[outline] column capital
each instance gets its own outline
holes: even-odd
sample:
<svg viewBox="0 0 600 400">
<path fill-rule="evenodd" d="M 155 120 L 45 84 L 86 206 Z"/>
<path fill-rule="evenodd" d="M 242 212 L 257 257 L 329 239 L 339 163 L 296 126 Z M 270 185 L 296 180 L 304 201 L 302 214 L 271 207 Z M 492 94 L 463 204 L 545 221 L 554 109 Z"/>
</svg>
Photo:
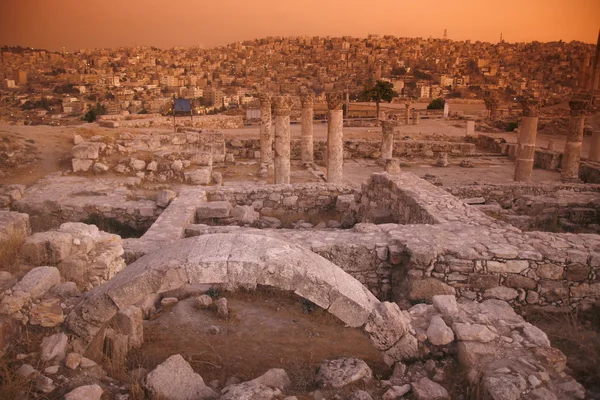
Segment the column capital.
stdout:
<svg viewBox="0 0 600 400">
<path fill-rule="evenodd" d="M 285 95 L 283 96 L 277 96 L 273 98 L 274 106 L 274 112 L 275 116 L 290 116 L 292 104 L 292 100 L 290 96 Z"/>
<path fill-rule="evenodd" d="M 383 130 L 393 130 L 394 128 L 395 127 L 399 125 L 399 122 L 395 120 L 388 119 L 386 120 L 380 120 Z"/>
<path fill-rule="evenodd" d="M 257 98 L 258 96 L 259 103 L 261 108 L 264 107 L 264 108 L 269 107 L 270 109 L 271 103 L 271 96 L 268 94 L 264 92 L 259 92 Z"/>
<path fill-rule="evenodd" d="M 410 102 L 408 102 L 404 103 L 404 104 L 407 110 L 410 108 L 411 104 Z"/>
<path fill-rule="evenodd" d="M 530 117 L 537 117 L 539 114 L 539 100 L 528 97 L 522 97 L 518 99 L 518 101 L 522 108 L 522 115 Z"/>
<path fill-rule="evenodd" d="M 330 92 L 332 93 L 327 93 L 326 96 L 329 111 L 330 110 L 341 110 L 342 108 L 343 101 L 343 97 L 341 92 Z"/>
<path fill-rule="evenodd" d="M 589 103 L 587 100 L 579 99 L 574 99 L 569 101 L 570 113 L 571 116 L 580 116 L 584 115 L 587 110 Z"/>
<path fill-rule="evenodd" d="M 314 106 L 314 95 L 311 93 L 301 93 L 300 98 L 301 104 L 303 108 L 309 108 Z"/>
</svg>

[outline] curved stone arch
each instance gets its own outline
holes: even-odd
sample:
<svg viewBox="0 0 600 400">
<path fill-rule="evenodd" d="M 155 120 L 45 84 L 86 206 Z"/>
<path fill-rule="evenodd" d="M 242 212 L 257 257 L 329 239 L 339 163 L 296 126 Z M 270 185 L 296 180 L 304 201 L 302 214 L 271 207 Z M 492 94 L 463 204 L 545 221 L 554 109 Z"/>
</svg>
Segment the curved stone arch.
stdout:
<svg viewBox="0 0 600 400">
<path fill-rule="evenodd" d="M 241 287 L 254 288 L 258 285 L 272 286 L 284 290 L 292 291 L 327 310 L 351 327 L 363 327 L 377 348 L 387 350 L 402 338 L 406 339 L 409 323 L 394 303 L 382 303 L 363 285 L 336 265 L 304 247 L 261 235 L 231 233 L 205 235 L 181 240 L 141 258 L 123 270 L 109 282 L 92 290 L 87 296 L 68 316 L 67 326 L 83 343 L 86 347 L 119 310 L 142 302 L 152 295 L 179 288 L 186 284 L 222 284 L 231 289 Z"/>
</svg>

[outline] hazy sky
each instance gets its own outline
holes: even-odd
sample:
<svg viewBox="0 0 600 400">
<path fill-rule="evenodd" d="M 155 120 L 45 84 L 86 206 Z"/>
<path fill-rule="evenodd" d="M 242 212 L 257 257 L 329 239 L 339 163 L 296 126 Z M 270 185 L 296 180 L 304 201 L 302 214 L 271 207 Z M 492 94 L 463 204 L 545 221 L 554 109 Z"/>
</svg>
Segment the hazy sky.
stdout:
<svg viewBox="0 0 600 400">
<path fill-rule="evenodd" d="M 444 28 L 448 29 L 448 38 L 456 40 L 479 40 L 497 42 L 502 31 L 507 42 L 528 41 L 578 40 L 595 44 L 600 26 L 600 0 L 337 0 L 98 0 L 0 0 L 0 45 L 18 45 L 57 50 L 64 46 L 69 50 L 83 48 L 149 45 L 166 48 L 178 45 L 185 46 L 203 45 L 209 47 L 260 37 L 300 35 L 365 36 L 370 33 L 385 34 L 407 37 L 442 37 Z"/>
</svg>

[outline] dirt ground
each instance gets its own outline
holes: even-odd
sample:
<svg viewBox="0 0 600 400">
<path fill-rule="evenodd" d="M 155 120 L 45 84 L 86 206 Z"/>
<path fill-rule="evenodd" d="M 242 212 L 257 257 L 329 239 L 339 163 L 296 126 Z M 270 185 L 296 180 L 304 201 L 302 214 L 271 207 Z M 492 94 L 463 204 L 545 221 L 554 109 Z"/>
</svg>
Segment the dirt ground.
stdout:
<svg viewBox="0 0 600 400">
<path fill-rule="evenodd" d="M 231 316 L 229 320 L 219 318 L 214 309 L 201 310 L 195 307 L 195 299 L 191 297 L 163 310 L 155 317 L 144 323 L 144 345 L 128 355 L 129 367 L 151 369 L 173 354 L 182 354 L 207 383 L 217 379 L 221 388 L 232 375 L 244 381 L 256 378 L 271 368 L 284 368 L 292 381 L 292 392 L 306 392 L 314 389 L 313 378 L 317 366 L 322 360 L 340 357 L 356 357 L 365 361 L 372 369 L 375 375 L 387 377 L 391 372 L 383 362 L 381 355 L 370 343 L 366 335 L 357 329 L 347 327 L 334 316 L 319 308 L 309 311 L 309 307 L 293 294 L 268 288 L 264 288 L 257 291 L 242 291 L 221 294 L 228 299 Z M 218 327 L 219 334 L 209 333 L 211 326 Z"/>
</svg>

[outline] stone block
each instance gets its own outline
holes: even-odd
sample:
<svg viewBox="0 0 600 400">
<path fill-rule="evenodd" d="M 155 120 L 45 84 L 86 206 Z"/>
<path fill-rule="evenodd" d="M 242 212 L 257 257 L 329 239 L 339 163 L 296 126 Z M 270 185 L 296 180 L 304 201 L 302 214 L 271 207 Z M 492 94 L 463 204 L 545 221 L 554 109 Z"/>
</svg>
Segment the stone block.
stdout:
<svg viewBox="0 0 600 400">
<path fill-rule="evenodd" d="M 387 350 L 399 340 L 409 329 L 410 322 L 407 318 L 401 311 L 396 303 L 384 302 L 380 302 L 374 309 L 369 317 L 364 329 L 369 335 L 374 346 L 381 350 Z"/>
<path fill-rule="evenodd" d="M 540 280 L 540 295 L 548 301 L 555 301 L 564 300 L 568 299 L 569 295 L 569 286 L 567 282 L 559 282 L 547 280 Z"/>
<path fill-rule="evenodd" d="M 101 143 L 96 143 L 84 142 L 76 145 L 72 148 L 71 153 L 74 159 L 84 159 L 93 160 L 99 158 L 99 152 L 105 145 Z"/>
<path fill-rule="evenodd" d="M 497 286 L 499 287 L 491 288 L 484 291 L 483 297 L 486 299 L 495 299 L 507 301 L 512 300 L 518 297 L 518 292 L 514 289 L 502 286 Z"/>
<path fill-rule="evenodd" d="M 116 317 L 117 327 L 120 333 L 128 336 L 128 343 L 130 348 L 139 348 L 143 343 L 143 314 L 140 308 L 133 306 L 128 307 L 119 311 Z"/>
<path fill-rule="evenodd" d="M 539 264 L 536 272 L 538 276 L 543 279 L 558 280 L 562 279 L 564 268 L 563 266 L 552 264 Z"/>
<path fill-rule="evenodd" d="M 519 275 L 509 274 L 506 279 L 505 285 L 512 288 L 531 289 L 536 289 L 537 283 L 534 279 Z"/>
<path fill-rule="evenodd" d="M 410 281 L 409 299 L 415 301 L 424 301 L 431 302 L 434 295 L 455 295 L 456 291 L 452 286 L 446 284 L 435 278 L 426 278 L 424 279 L 414 279 Z"/>
<path fill-rule="evenodd" d="M 492 274 L 473 274 L 469 276 L 469 284 L 475 289 L 489 289 L 498 286 L 499 282 L 499 276 Z"/>
<path fill-rule="evenodd" d="M 190 184 L 195 185 L 209 185 L 211 182 L 211 171 L 208 169 L 198 169 L 194 170 L 184 172 L 185 181 Z"/>
<path fill-rule="evenodd" d="M 54 286 L 60 283 L 60 274 L 58 268 L 44 266 L 42 267 L 37 267 L 28 272 L 13 288 L 13 292 L 21 291 L 29 294 L 32 300 L 40 299 L 45 294 Z"/>
<path fill-rule="evenodd" d="M 232 207 L 230 202 L 226 201 L 215 201 L 209 202 L 201 203 L 198 207 L 196 211 L 196 218 L 199 220 L 214 218 L 225 218 L 229 217 Z"/>
<path fill-rule="evenodd" d="M 509 260 L 505 262 L 491 261 L 487 261 L 487 268 L 489 272 L 502 273 L 513 273 L 518 274 L 520 273 L 529 267 L 529 262 L 525 260 Z"/>
<path fill-rule="evenodd" d="M 577 286 L 571 287 L 571 295 L 574 297 L 592 297 L 597 299 L 600 298 L 600 283 L 596 283 L 590 284 L 584 283 Z"/>
<path fill-rule="evenodd" d="M 572 264 L 567 266 L 566 273 L 566 279 L 570 281 L 584 281 L 589 278 L 590 268 L 589 266 L 582 264 Z"/>
<path fill-rule="evenodd" d="M 94 160 L 86 159 L 80 159 L 74 158 L 72 161 L 72 166 L 73 172 L 86 172 L 92 167 L 93 161 Z"/>
<path fill-rule="evenodd" d="M 22 251 L 25 256 L 26 260 L 35 265 L 55 265 L 68 258 L 71 252 L 73 244 L 73 236 L 66 232 L 49 231 L 34 234 L 26 239 L 23 245 Z"/>
</svg>

